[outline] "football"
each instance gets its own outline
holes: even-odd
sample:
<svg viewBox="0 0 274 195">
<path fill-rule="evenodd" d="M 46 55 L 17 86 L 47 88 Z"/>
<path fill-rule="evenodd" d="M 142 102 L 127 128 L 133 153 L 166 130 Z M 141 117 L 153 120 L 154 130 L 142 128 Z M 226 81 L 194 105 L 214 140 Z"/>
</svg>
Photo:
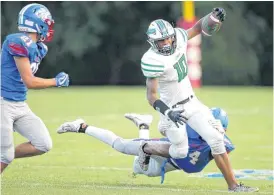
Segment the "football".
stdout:
<svg viewBox="0 0 274 195">
<path fill-rule="evenodd" d="M 210 13 L 209 15 L 205 16 L 202 22 L 202 33 L 207 36 L 212 36 L 212 35 L 220 30 L 222 23 L 215 15 L 215 13 Z"/>
</svg>

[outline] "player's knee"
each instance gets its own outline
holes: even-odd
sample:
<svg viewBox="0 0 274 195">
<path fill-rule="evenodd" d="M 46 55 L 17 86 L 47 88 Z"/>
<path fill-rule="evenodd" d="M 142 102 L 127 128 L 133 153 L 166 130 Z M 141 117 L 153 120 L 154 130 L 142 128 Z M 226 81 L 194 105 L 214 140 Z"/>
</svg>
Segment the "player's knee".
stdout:
<svg viewBox="0 0 274 195">
<path fill-rule="evenodd" d="M 53 144 L 52 139 L 50 139 L 46 142 L 45 142 L 44 146 L 45 152 L 46 152 L 50 151 L 53 147 Z"/>
<path fill-rule="evenodd" d="M 218 134 L 218 136 L 217 136 L 208 143 L 211 149 L 212 154 L 215 155 L 222 154 L 226 152 L 224 141 L 224 138 L 222 134 Z"/>
<path fill-rule="evenodd" d="M 124 153 L 125 153 L 125 146 L 124 139 L 120 138 L 117 138 L 114 142 L 112 147 L 119 152 Z"/>
<path fill-rule="evenodd" d="M 183 158 L 187 157 L 188 151 L 188 147 L 179 145 L 172 144 L 169 149 L 169 153 L 172 158 L 176 159 Z"/>
<path fill-rule="evenodd" d="M 37 144 L 34 144 L 32 143 L 36 149 L 37 149 L 45 153 L 51 150 L 53 146 L 52 140 L 49 136 L 49 138 L 41 140 L 40 142 L 37 142 Z"/>
<path fill-rule="evenodd" d="M 15 156 L 14 149 L 13 151 L 13 147 L 11 148 L 1 148 L 1 162 L 6 164 L 10 164 L 13 160 Z"/>
</svg>

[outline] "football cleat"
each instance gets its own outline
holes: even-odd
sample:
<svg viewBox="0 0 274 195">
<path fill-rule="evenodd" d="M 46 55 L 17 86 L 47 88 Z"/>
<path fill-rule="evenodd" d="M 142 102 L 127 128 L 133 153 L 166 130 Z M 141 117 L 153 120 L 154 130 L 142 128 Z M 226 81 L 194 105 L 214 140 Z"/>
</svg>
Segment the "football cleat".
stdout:
<svg viewBox="0 0 274 195">
<path fill-rule="evenodd" d="M 70 122 L 66 122 L 64 123 L 58 128 L 57 133 L 62 134 L 62 133 L 71 132 L 76 132 L 76 134 L 79 130 L 81 126 L 81 124 L 85 123 L 86 122 L 82 119 L 77 119 L 77 120 Z"/>
<path fill-rule="evenodd" d="M 256 187 L 252 187 L 246 186 L 242 183 L 238 184 L 234 189 L 229 189 L 229 192 L 255 192 L 259 191 L 259 188 Z"/>
<path fill-rule="evenodd" d="M 142 142 L 139 149 L 139 155 L 138 162 L 140 166 L 140 167 L 143 171 L 147 171 L 149 166 L 149 162 L 151 157 L 151 155 L 144 152 L 143 149 L 144 145 L 147 144 L 145 141 L 142 141 Z"/>
<path fill-rule="evenodd" d="M 143 125 L 147 125 L 149 127 L 151 125 L 153 118 L 153 116 L 151 115 L 144 115 L 132 113 L 127 113 L 123 116 L 131 121 L 140 129 L 140 126 Z"/>
</svg>

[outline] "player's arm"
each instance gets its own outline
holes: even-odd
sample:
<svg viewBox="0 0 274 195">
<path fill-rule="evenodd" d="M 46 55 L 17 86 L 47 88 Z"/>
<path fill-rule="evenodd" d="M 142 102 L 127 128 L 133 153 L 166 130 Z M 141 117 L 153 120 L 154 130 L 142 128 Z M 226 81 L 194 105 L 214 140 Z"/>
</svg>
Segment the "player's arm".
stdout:
<svg viewBox="0 0 274 195">
<path fill-rule="evenodd" d="M 204 17 L 198 21 L 194 26 L 187 30 L 188 40 L 189 40 L 198 35 L 202 32 L 202 22 L 204 18 Z"/>
<path fill-rule="evenodd" d="M 157 94 L 158 83 L 158 79 L 156 78 L 147 78 L 146 82 L 147 90 L 147 99 L 150 105 L 156 110 L 169 118 L 179 127 L 177 123 L 183 125 L 186 119 L 180 114 L 184 111 L 182 110 L 180 110 L 174 111 L 167 106 L 162 100 L 158 99 Z"/>
<path fill-rule="evenodd" d="M 14 38 L 10 40 L 7 40 L 7 49 L 9 53 L 14 59 L 15 63 L 23 81 L 27 87 L 27 88 L 32 89 L 46 88 L 56 86 L 60 87 L 63 86 L 68 86 L 69 84 L 69 77 L 66 73 L 62 72 L 58 74 L 55 78 L 49 79 L 45 79 L 37 77 L 34 76 L 31 69 L 31 66 L 29 58 L 30 53 L 29 55 L 28 45 L 32 42 L 29 38 L 25 36 L 21 36 L 21 37 Z M 47 50 L 46 46 L 44 46 L 44 49 L 43 58 L 46 54 Z M 44 45 L 39 45 L 42 46 Z"/>
<path fill-rule="evenodd" d="M 214 8 L 212 12 L 209 14 L 205 16 L 201 19 L 191 28 L 187 30 L 188 38 L 188 40 L 198 35 L 202 32 L 202 28 L 203 20 L 206 20 L 208 16 L 209 18 L 212 13 L 219 21 L 223 22 L 225 19 L 226 13 L 224 9 L 222 8 Z M 213 28 L 210 26 L 205 26 L 205 28 Z M 204 23 L 205 25 L 209 25 L 208 23 Z"/>
<path fill-rule="evenodd" d="M 56 81 L 54 78 L 50 79 L 45 79 L 37 77 L 35 77 L 32 73 L 30 62 L 28 57 L 21 57 L 15 56 L 14 59 L 17 66 L 19 72 L 23 81 L 27 87 L 27 88 L 31 89 L 35 89 L 44 88 L 53 87 L 57 85 Z"/>
<path fill-rule="evenodd" d="M 158 78 L 147 78 L 146 82 L 147 92 L 147 99 L 150 105 L 156 110 L 160 112 L 164 115 L 167 115 L 167 112 L 171 111 L 170 110 L 170 109 L 164 102 L 159 99 L 157 94 L 158 84 Z"/>
<path fill-rule="evenodd" d="M 156 78 L 147 78 L 146 82 L 147 90 L 147 99 L 150 105 L 153 106 L 155 102 L 158 98 L 157 92 L 158 84 L 158 79 Z"/>
</svg>

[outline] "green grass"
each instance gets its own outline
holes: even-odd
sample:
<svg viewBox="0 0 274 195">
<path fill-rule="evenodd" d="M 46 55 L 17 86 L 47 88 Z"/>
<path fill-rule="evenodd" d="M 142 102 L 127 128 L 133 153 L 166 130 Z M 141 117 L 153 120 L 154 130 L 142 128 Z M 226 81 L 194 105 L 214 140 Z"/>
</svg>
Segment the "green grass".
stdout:
<svg viewBox="0 0 274 195">
<path fill-rule="evenodd" d="M 7 169 L 2 177 L 2 195 L 9 195 L 68 195 L 89 194 L 96 195 L 111 194 L 135 195 L 139 194 L 146 195 L 155 194 L 162 195 L 171 193 L 175 195 L 184 194 L 192 195 L 209 194 L 226 194 L 226 185 L 224 179 L 194 178 L 182 172 L 167 173 L 165 183 L 160 185 L 160 178 L 148 178 L 144 176 L 131 177 L 131 169 L 133 158 L 119 153 L 89 136 L 80 134 L 68 134 L 60 135 L 56 134 L 56 130 L 63 122 L 81 117 L 91 124 L 100 127 L 108 129 L 125 138 L 133 138 L 138 136 L 137 130 L 130 122 L 123 118 L 123 114 L 127 112 L 146 113 L 152 114 L 155 118 L 151 130 L 151 137 L 160 137 L 157 128 L 158 114 L 148 104 L 145 97 L 145 87 L 72 87 L 67 89 L 53 89 L 30 91 L 28 102 L 33 111 L 44 121 L 50 132 L 54 145 L 52 150 L 48 153 L 38 157 L 15 160 Z M 230 155 L 234 169 L 266 169 L 273 170 L 273 139 L 272 88 L 214 87 L 205 87 L 195 91 L 200 100 L 210 107 L 217 106 L 226 110 L 229 116 L 229 122 L 228 135 L 236 146 L 236 150 Z M 257 180 L 242 180 L 245 184 L 260 187 L 260 194 L 272 194 L 273 188 L 273 181 Z M 217 166 L 212 161 L 203 172 L 218 172 Z M 14 132 L 15 143 L 18 144 L 26 140 Z M 121 170 L 116 170 L 112 168 L 121 168 Z"/>
</svg>

